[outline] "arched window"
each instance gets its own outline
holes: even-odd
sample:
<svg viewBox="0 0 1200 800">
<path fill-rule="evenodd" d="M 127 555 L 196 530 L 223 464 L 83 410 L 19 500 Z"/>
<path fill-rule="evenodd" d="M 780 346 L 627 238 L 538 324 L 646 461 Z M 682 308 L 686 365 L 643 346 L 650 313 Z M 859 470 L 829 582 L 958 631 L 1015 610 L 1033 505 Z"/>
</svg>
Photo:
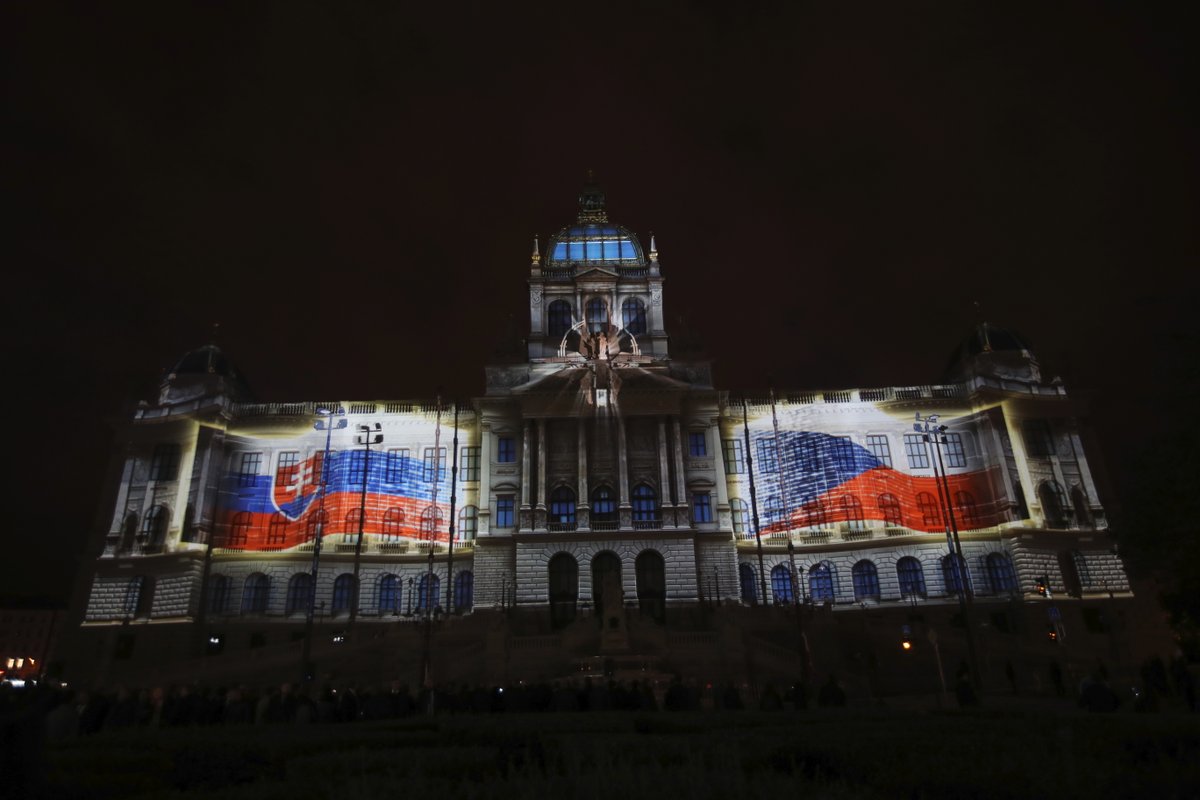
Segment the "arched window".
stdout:
<svg viewBox="0 0 1200 800">
<path fill-rule="evenodd" d="M 462 613 L 470 610 L 473 604 L 473 573 L 469 570 L 465 570 L 458 573 L 455 579 L 454 588 L 454 611 L 457 613 Z"/>
<path fill-rule="evenodd" d="M 478 526 L 478 507 L 471 505 L 464 507 L 460 515 L 459 534 L 460 541 L 474 541 L 476 537 Z"/>
<path fill-rule="evenodd" d="M 656 527 L 659 523 L 656 492 L 648 484 L 638 484 L 634 489 L 632 495 L 633 517 L 634 527 L 643 529 Z"/>
<path fill-rule="evenodd" d="M 1052 480 L 1043 482 L 1038 489 L 1038 494 L 1047 528 L 1065 528 L 1067 522 L 1065 512 L 1065 500 L 1063 491 L 1057 482 Z"/>
<path fill-rule="evenodd" d="M 916 497 L 917 505 L 922 517 L 922 521 L 925 526 L 937 526 L 941 525 L 941 516 L 938 506 L 937 500 L 929 492 L 919 492 Z"/>
<path fill-rule="evenodd" d="M 282 546 L 286 544 L 289 522 L 288 518 L 282 512 L 275 512 L 272 516 L 268 530 L 267 545 L 272 546 Z"/>
<path fill-rule="evenodd" d="M 899 559 L 897 563 L 897 574 L 899 582 L 901 597 L 908 598 L 916 597 L 924 599 L 926 595 L 926 587 L 922 564 L 915 558 L 908 555 Z"/>
<path fill-rule="evenodd" d="M 752 605 L 757 605 L 758 599 L 758 591 L 755 573 L 752 567 L 748 564 L 743 563 L 739 565 L 740 596 L 743 601 Z"/>
<path fill-rule="evenodd" d="M 133 547 L 137 530 L 138 516 L 134 513 L 128 513 L 123 521 L 122 532 L 119 547 L 119 552 L 129 552 Z"/>
<path fill-rule="evenodd" d="M 227 542 L 227 546 L 232 547 L 241 547 L 245 546 L 248 540 L 248 533 L 252 525 L 252 513 L 243 511 L 235 514 L 231 520 Z"/>
<path fill-rule="evenodd" d="M 810 595 L 815 602 L 834 602 L 835 594 L 832 568 L 827 561 L 813 565 L 809 572 Z"/>
<path fill-rule="evenodd" d="M 440 531 L 444 520 L 444 515 L 438 507 L 431 505 L 424 509 L 421 516 L 421 536 L 423 540 L 433 540 Z"/>
<path fill-rule="evenodd" d="M 1005 554 L 993 552 L 986 557 L 985 562 L 990 585 L 993 593 L 1000 594 L 1014 592 L 1017 588 L 1017 582 L 1011 559 Z"/>
<path fill-rule="evenodd" d="M 152 548 L 161 547 L 165 540 L 169 518 L 168 509 L 163 505 L 155 505 L 146 515 L 143 521 L 142 534 L 144 546 Z"/>
<path fill-rule="evenodd" d="M 403 510 L 398 507 L 390 507 L 385 513 L 383 520 L 383 533 L 386 540 L 393 541 L 399 538 L 402 534 L 402 530 L 405 518 Z"/>
<path fill-rule="evenodd" d="M 155 585 L 155 578 L 146 576 L 137 576 L 132 578 L 127 586 L 126 597 L 126 615 L 141 618 L 149 617 L 152 610 Z"/>
<path fill-rule="evenodd" d="M 872 561 L 863 559 L 856 563 L 852 568 L 852 578 L 855 600 L 860 602 L 868 600 L 880 600 L 880 588 L 876 566 Z"/>
<path fill-rule="evenodd" d="M 344 543 L 352 543 L 356 541 L 360 528 L 360 521 L 364 520 L 364 515 L 360 509 L 356 508 L 349 511 L 345 516 L 342 541 Z M 365 521 L 361 526 L 365 533 Z"/>
<path fill-rule="evenodd" d="M 957 491 L 955 495 L 955 504 L 958 514 L 958 527 L 963 530 L 970 530 L 980 527 L 980 523 L 977 506 L 973 495 L 966 491 Z"/>
<path fill-rule="evenodd" d="M 640 612 L 643 616 L 647 616 L 658 622 L 663 622 L 665 615 L 665 601 L 666 589 L 664 560 L 659 552 L 652 550 L 644 550 L 635 559 L 636 588 Z"/>
<path fill-rule="evenodd" d="M 608 486 L 598 486 L 592 493 L 591 523 L 594 530 L 610 530 L 617 522 L 616 508 L 612 491 Z"/>
<path fill-rule="evenodd" d="M 600 298 L 592 298 L 587 303 L 586 307 L 587 325 L 589 333 L 598 333 L 603 331 L 608 321 L 608 311 L 606 302 Z"/>
<path fill-rule="evenodd" d="M 397 576 L 389 573 L 382 576 L 379 585 L 378 605 L 380 614 L 395 614 L 399 612 L 402 591 Z"/>
<path fill-rule="evenodd" d="M 562 338 L 572 326 L 572 307 L 566 300 L 556 300 L 548 305 L 548 336 Z"/>
<path fill-rule="evenodd" d="M 860 531 L 865 530 L 865 525 L 861 501 L 854 494 L 847 494 L 842 497 L 842 511 L 848 525 L 849 530 L 854 531 Z"/>
<path fill-rule="evenodd" d="M 957 556 L 952 557 L 948 555 L 941 558 L 941 562 L 944 582 L 947 596 L 957 596 L 963 592 L 965 587 L 970 592 L 970 575 L 965 560 Z"/>
<path fill-rule="evenodd" d="M 885 493 L 878 496 L 877 501 L 878 508 L 884 521 L 887 526 L 902 527 L 904 523 L 900 504 L 897 498 L 893 495 L 889 493 Z"/>
<path fill-rule="evenodd" d="M 744 535 L 749 533 L 749 514 L 747 505 L 742 499 L 734 498 L 730 502 L 732 517 L 733 529 L 735 534 L 742 534 Z"/>
<path fill-rule="evenodd" d="M 772 569 L 770 574 L 773 597 L 776 604 L 790 604 L 794 602 L 793 580 L 791 570 L 787 565 L 779 564 Z"/>
<path fill-rule="evenodd" d="M 227 576 L 219 574 L 213 574 L 210 578 L 209 584 L 208 607 L 208 613 L 215 615 L 222 615 L 227 613 L 228 604 L 231 585 L 231 579 Z"/>
<path fill-rule="evenodd" d="M 440 589 L 440 576 L 426 572 L 421 575 L 418 587 L 418 611 L 424 611 L 428 609 L 436 609 L 438 606 L 438 600 Z"/>
<path fill-rule="evenodd" d="M 306 526 L 306 539 L 309 543 L 315 541 L 319 531 L 322 538 L 328 533 L 328 513 L 323 510 L 318 510 L 317 512 L 310 514 Z"/>
<path fill-rule="evenodd" d="M 827 524 L 827 516 L 824 503 L 818 498 L 804 505 L 803 510 L 805 517 L 805 526 L 815 528 L 824 528 Z"/>
<path fill-rule="evenodd" d="M 574 491 L 565 486 L 559 486 L 551 492 L 550 514 L 548 525 L 550 531 L 574 531 L 576 526 L 576 496 Z"/>
<path fill-rule="evenodd" d="M 1013 484 L 1014 490 L 1014 499 L 1016 507 L 1016 519 L 1020 520 L 1029 519 L 1029 513 L 1024 492 L 1023 487 L 1019 482 Z"/>
<path fill-rule="evenodd" d="M 548 565 L 549 579 L 549 595 L 552 625 L 557 629 L 574 621 L 578 596 L 578 564 L 574 557 L 566 553 L 559 553 L 552 557 Z"/>
<path fill-rule="evenodd" d="M 644 303 L 639 298 L 627 298 L 622 305 L 623 327 L 633 335 L 640 336 L 646 332 L 646 312 Z"/>
<path fill-rule="evenodd" d="M 332 614 L 336 615 L 350 612 L 355 599 L 355 582 L 353 574 L 345 573 L 337 577 L 334 582 L 332 604 Z"/>
<path fill-rule="evenodd" d="M 1084 528 L 1092 528 L 1094 524 L 1089 503 L 1087 499 L 1086 494 L 1080 485 L 1072 486 L 1071 499 L 1076 521 L 1079 527 Z"/>
<path fill-rule="evenodd" d="M 290 616 L 299 613 L 307 613 L 313 596 L 313 584 L 311 574 L 307 573 L 297 573 L 290 578 L 286 599 L 285 614 Z"/>
<path fill-rule="evenodd" d="M 1082 597 L 1084 589 L 1090 587 L 1090 576 L 1085 556 L 1078 550 L 1065 550 L 1058 553 L 1058 561 L 1063 580 L 1066 593 L 1074 597 Z"/>
<path fill-rule="evenodd" d="M 268 577 L 261 573 L 254 573 L 246 578 L 244 585 L 241 609 L 243 614 L 261 614 L 266 612 L 268 605 L 270 581 Z"/>
</svg>

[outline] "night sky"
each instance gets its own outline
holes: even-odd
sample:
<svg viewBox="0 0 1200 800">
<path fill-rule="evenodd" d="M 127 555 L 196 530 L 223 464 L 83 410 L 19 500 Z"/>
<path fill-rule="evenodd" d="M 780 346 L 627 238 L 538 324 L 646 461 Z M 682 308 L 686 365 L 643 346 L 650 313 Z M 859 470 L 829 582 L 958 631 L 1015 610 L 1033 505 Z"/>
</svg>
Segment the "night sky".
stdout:
<svg viewBox="0 0 1200 800">
<path fill-rule="evenodd" d="M 531 12 L 503 4 L 322 4 L 11 4 L 2 11 L 4 247 L 7 278 L 10 458 L 2 592 L 63 596 L 94 532 L 113 419 L 133 400 L 152 397 L 164 366 L 215 336 L 263 400 L 378 399 L 480 394 L 489 356 L 525 331 L 530 247 L 572 221 L 586 170 L 593 169 L 607 193 L 610 217 L 660 245 L 669 333 L 704 344 L 720 388 L 833 388 L 937 382 L 954 348 L 982 318 L 1032 339 L 1047 378 L 1057 375 L 1086 400 L 1117 489 L 1130 454 L 1189 414 L 1182 386 L 1194 371 L 1198 201 L 1193 20 L 1172 12 L 1103 4 L 758 4 L 679 2 L 557 5 Z"/>
</svg>

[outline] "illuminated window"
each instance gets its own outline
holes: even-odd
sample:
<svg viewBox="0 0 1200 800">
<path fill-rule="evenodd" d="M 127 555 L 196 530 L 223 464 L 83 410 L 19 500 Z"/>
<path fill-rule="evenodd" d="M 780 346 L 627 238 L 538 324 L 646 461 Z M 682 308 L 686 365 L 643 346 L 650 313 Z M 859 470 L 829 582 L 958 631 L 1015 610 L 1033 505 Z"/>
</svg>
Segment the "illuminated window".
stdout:
<svg viewBox="0 0 1200 800">
<path fill-rule="evenodd" d="M 624 301 L 622 305 L 623 327 L 636 337 L 646 333 L 646 313 L 645 306 L 641 300 L 636 298 L 629 298 Z"/>
<path fill-rule="evenodd" d="M 516 452 L 515 439 L 512 437 L 499 437 L 497 441 L 497 462 L 502 463 L 514 463 L 516 460 Z"/>
<path fill-rule="evenodd" d="M 589 333 L 598 333 L 604 330 L 608 321 L 608 314 L 607 305 L 603 299 L 597 298 L 593 298 L 587 302 L 586 309 L 586 314 Z"/>
<path fill-rule="evenodd" d="M 730 501 L 732 516 L 733 529 L 735 534 L 743 534 L 747 532 L 749 525 L 749 516 L 747 504 L 742 499 L 735 498 Z"/>
<path fill-rule="evenodd" d="M 774 473 L 778 472 L 778 464 L 775 440 L 773 436 L 757 440 L 757 452 L 759 469 L 760 473 Z"/>
<path fill-rule="evenodd" d="M 272 516 L 268 531 L 267 544 L 271 546 L 280 546 L 285 544 L 287 537 L 289 521 L 285 515 L 279 512 L 275 512 Z"/>
<path fill-rule="evenodd" d="M 298 482 L 299 474 L 299 453 L 295 451 L 286 451 L 280 453 L 278 458 L 275 481 L 277 486 L 292 486 Z"/>
<path fill-rule="evenodd" d="M 864 521 L 862 503 L 854 494 L 847 494 L 842 497 L 842 512 L 850 530 L 855 531 L 865 530 L 866 526 Z"/>
<path fill-rule="evenodd" d="M 1027 420 L 1023 426 L 1024 436 L 1029 457 L 1048 457 L 1054 455 L 1055 451 L 1054 444 L 1049 425 L 1046 420 Z"/>
<path fill-rule="evenodd" d="M 811 598 L 816 602 L 831 602 L 835 600 L 834 580 L 832 568 L 828 562 L 822 562 L 813 566 L 809 571 L 809 590 Z"/>
<path fill-rule="evenodd" d="M 574 528 L 576 520 L 576 494 L 569 487 L 559 486 L 551 492 L 550 515 L 549 523 L 553 526 Z"/>
<path fill-rule="evenodd" d="M 805 516 L 805 527 L 822 528 L 827 525 L 827 515 L 824 503 L 818 498 L 806 504 L 802 509 Z"/>
<path fill-rule="evenodd" d="M 438 599 L 440 592 L 440 579 L 438 575 L 425 572 L 420 579 L 418 589 L 418 601 L 417 610 L 424 611 L 428 609 L 434 609 L 438 607 Z"/>
<path fill-rule="evenodd" d="M 467 505 L 462 511 L 460 515 L 459 538 L 464 541 L 472 541 L 476 538 L 478 526 L 478 508 L 473 505 Z"/>
<path fill-rule="evenodd" d="M 243 487 L 250 487 L 254 486 L 262 464 L 262 452 L 253 452 L 251 453 L 242 453 L 238 472 L 239 476 L 239 485 Z"/>
<path fill-rule="evenodd" d="M 745 465 L 743 451 L 743 442 L 737 439 L 725 439 L 722 443 L 725 470 L 727 474 L 741 474 L 745 472 Z"/>
<path fill-rule="evenodd" d="M 388 540 L 393 540 L 401 536 L 405 517 L 403 510 L 398 507 L 391 507 L 385 513 L 383 520 L 383 534 Z"/>
<path fill-rule="evenodd" d="M 230 590 L 232 581 L 228 576 L 215 574 L 210 579 L 209 587 L 208 608 L 210 614 L 219 615 L 227 613 Z"/>
<path fill-rule="evenodd" d="M 955 493 L 955 503 L 958 513 L 959 529 L 973 529 L 979 527 L 979 515 L 975 500 L 972 494 L 966 491 L 960 491 Z"/>
<path fill-rule="evenodd" d="M 713 521 L 711 502 L 711 495 L 707 492 L 697 492 L 692 495 L 692 503 L 693 521 L 697 523 L 709 523 Z"/>
<path fill-rule="evenodd" d="M 437 456 L 435 460 L 435 448 L 425 448 L 423 466 L 423 480 L 427 482 L 433 482 L 434 480 L 443 481 L 447 479 L 446 464 L 446 447 L 440 447 L 436 449 Z"/>
<path fill-rule="evenodd" d="M 306 534 L 308 541 L 315 541 L 319 533 L 322 538 L 328 533 L 328 513 L 322 510 L 309 515 L 306 527 Z"/>
<path fill-rule="evenodd" d="M 645 484 L 638 484 L 634 489 L 632 494 L 633 516 L 635 527 L 640 524 L 644 526 L 652 525 L 658 523 L 658 510 L 656 493 L 651 487 Z"/>
<path fill-rule="evenodd" d="M 469 610 L 473 604 L 473 573 L 469 570 L 465 570 L 458 573 L 455 578 L 454 589 L 454 610 L 459 613 Z"/>
<path fill-rule="evenodd" d="M 230 527 L 229 538 L 228 542 L 229 546 L 236 547 L 244 546 L 247 542 L 248 538 L 248 533 L 252 525 L 253 518 L 251 512 L 238 512 L 233 518 Z"/>
<path fill-rule="evenodd" d="M 703 457 L 707 455 L 706 433 L 702 431 L 694 431 L 688 433 L 688 452 L 690 457 Z"/>
<path fill-rule="evenodd" d="M 497 501 L 496 526 L 499 528 L 510 528 L 514 527 L 514 495 L 497 495 Z"/>
<path fill-rule="evenodd" d="M 770 574 L 772 591 L 775 603 L 780 604 L 789 604 L 794 602 L 794 596 L 792 574 L 788 566 L 780 564 L 772 569 Z"/>
<path fill-rule="evenodd" d="M 880 589 L 876 565 L 868 560 L 861 560 L 852 567 L 852 578 L 855 600 L 860 602 L 866 600 L 878 600 L 880 596 Z"/>
<path fill-rule="evenodd" d="M 948 555 L 941 558 L 941 563 L 944 583 L 946 588 L 946 594 L 950 596 L 956 596 L 962 593 L 964 586 L 970 587 L 969 574 L 965 560 L 956 555 L 952 558 Z"/>
<path fill-rule="evenodd" d="M 310 573 L 297 573 L 290 578 L 286 599 L 285 614 L 289 616 L 298 613 L 307 613 L 312 597 L 312 579 Z"/>
<path fill-rule="evenodd" d="M 591 514 L 593 523 L 599 523 L 603 524 L 615 522 L 617 518 L 615 503 L 611 489 L 606 486 L 601 486 L 593 490 Z"/>
<path fill-rule="evenodd" d="M 964 446 L 961 434 L 953 433 L 946 434 L 942 445 L 946 467 L 962 468 L 967 466 Z"/>
<path fill-rule="evenodd" d="M 899 582 L 901 596 L 906 598 L 911 597 L 926 598 L 925 580 L 922 565 L 915 557 L 907 556 L 897 560 L 897 574 Z"/>
<path fill-rule="evenodd" d="M 342 540 L 343 543 L 352 543 L 356 541 L 361 525 L 365 531 L 364 514 L 360 509 L 356 508 L 349 511 L 345 516 Z"/>
<path fill-rule="evenodd" d="M 868 435 L 866 438 L 867 447 L 880 465 L 889 468 L 893 466 L 890 450 L 889 441 L 887 435 Z"/>
<path fill-rule="evenodd" d="M 919 492 L 916 497 L 918 508 L 922 516 L 922 521 L 925 526 L 937 526 L 941 524 L 941 516 L 936 499 L 930 493 L 924 492 Z"/>
<path fill-rule="evenodd" d="M 756 605 L 758 596 L 756 577 L 753 569 L 749 564 L 741 563 L 739 567 L 740 596 L 743 601 L 752 605 Z"/>
<path fill-rule="evenodd" d="M 896 497 L 889 493 L 883 493 L 877 499 L 877 505 L 886 525 L 899 527 L 903 525 L 903 521 L 900 503 Z"/>
<path fill-rule="evenodd" d="M 150 480 L 155 481 L 172 481 L 176 479 L 180 460 L 180 448 L 178 444 L 169 443 L 155 445 L 150 472 Z"/>
<path fill-rule="evenodd" d="M 332 602 L 332 613 L 336 615 L 350 612 L 354 596 L 354 576 L 348 573 L 337 576 L 334 583 Z"/>
<path fill-rule="evenodd" d="M 441 528 L 445 519 L 440 508 L 430 505 L 423 510 L 421 517 L 421 533 L 423 539 L 432 540 L 436 538 L 436 535 Z"/>
<path fill-rule="evenodd" d="M 855 466 L 854 451 L 854 446 L 850 437 L 840 436 L 832 437 L 835 455 L 835 466 L 839 473 L 848 473 L 853 472 Z"/>
<path fill-rule="evenodd" d="M 478 482 L 480 475 L 480 447 L 464 447 L 461 452 L 460 457 L 460 477 L 462 482 Z"/>
<path fill-rule="evenodd" d="M 409 456 L 409 450 L 406 448 L 392 448 L 387 451 L 385 473 L 387 482 L 394 484 L 402 482 L 405 476 L 406 466 Z"/>
<path fill-rule="evenodd" d="M 820 471 L 822 467 L 817 437 L 807 435 L 794 441 L 793 448 L 793 455 L 799 463 L 802 471 L 808 473 Z"/>
<path fill-rule="evenodd" d="M 905 452 L 909 468 L 914 469 L 927 469 L 930 465 L 928 449 L 923 434 L 905 434 L 904 439 Z"/>
<path fill-rule="evenodd" d="M 994 593 L 998 594 L 1015 591 L 1017 587 L 1017 582 L 1011 559 L 1005 554 L 994 552 L 988 555 L 985 561 L 989 582 Z"/>
<path fill-rule="evenodd" d="M 270 582 L 268 577 L 261 573 L 254 573 L 246 578 L 244 585 L 241 610 L 243 614 L 259 614 L 267 612 Z"/>
<path fill-rule="evenodd" d="M 399 611 L 401 594 L 399 580 L 395 574 L 386 574 L 380 579 L 379 588 L 379 598 L 378 605 L 380 614 L 395 613 Z"/>
<path fill-rule="evenodd" d="M 548 311 L 548 335 L 552 337 L 561 338 L 573 325 L 571 304 L 563 300 L 557 300 L 549 304 Z"/>
</svg>

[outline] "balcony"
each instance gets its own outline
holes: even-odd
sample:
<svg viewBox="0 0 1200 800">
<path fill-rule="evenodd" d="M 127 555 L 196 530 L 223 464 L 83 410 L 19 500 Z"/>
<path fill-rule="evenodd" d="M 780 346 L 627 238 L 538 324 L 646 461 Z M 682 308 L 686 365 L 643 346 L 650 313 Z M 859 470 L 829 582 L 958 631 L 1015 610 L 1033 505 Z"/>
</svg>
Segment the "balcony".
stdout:
<svg viewBox="0 0 1200 800">
<path fill-rule="evenodd" d="M 604 532 L 619 531 L 619 521 L 615 519 L 609 520 L 603 520 L 593 517 L 590 526 L 593 531 Z"/>
<path fill-rule="evenodd" d="M 662 527 L 661 519 L 655 518 L 651 519 L 635 519 L 632 523 L 634 530 L 649 530 L 658 529 Z"/>
<path fill-rule="evenodd" d="M 577 523 L 572 521 L 573 522 L 549 522 L 547 525 L 547 529 L 551 532 L 573 532 L 577 530 Z"/>
</svg>

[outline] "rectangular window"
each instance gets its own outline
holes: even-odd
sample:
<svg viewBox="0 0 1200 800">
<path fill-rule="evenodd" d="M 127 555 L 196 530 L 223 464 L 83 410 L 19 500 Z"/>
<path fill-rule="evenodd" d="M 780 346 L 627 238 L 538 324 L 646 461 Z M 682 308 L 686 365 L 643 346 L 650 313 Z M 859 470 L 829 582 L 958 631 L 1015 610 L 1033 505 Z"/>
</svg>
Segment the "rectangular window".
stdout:
<svg viewBox="0 0 1200 800">
<path fill-rule="evenodd" d="M 891 457 L 889 441 L 887 435 L 867 435 L 866 442 L 868 448 L 874 457 L 881 466 L 892 467 L 893 465 Z"/>
<path fill-rule="evenodd" d="M 392 448 L 387 450 L 386 467 L 385 471 L 386 477 L 386 481 L 390 483 L 400 483 L 404 480 L 407 462 L 409 457 L 409 450 L 406 448 Z"/>
<path fill-rule="evenodd" d="M 853 440 L 848 436 L 835 436 L 835 451 L 838 464 L 838 468 L 844 470 L 853 467 L 854 455 Z"/>
<path fill-rule="evenodd" d="M 943 449 L 946 467 L 967 467 L 966 458 L 961 434 L 953 433 L 949 433 L 944 436 Z"/>
<path fill-rule="evenodd" d="M 425 448 L 423 466 L 423 480 L 430 482 L 436 480 L 440 482 L 448 479 L 446 468 L 446 447 L 436 448 L 437 455 L 435 460 L 435 448 Z"/>
<path fill-rule="evenodd" d="M 722 442 L 725 470 L 727 474 L 741 474 L 745 472 L 745 466 L 742 441 L 737 439 L 727 439 Z"/>
<path fill-rule="evenodd" d="M 759 439 L 757 443 L 757 452 L 759 463 L 759 470 L 763 473 L 774 473 L 778 472 L 778 463 L 774 437 Z"/>
<path fill-rule="evenodd" d="M 242 453 L 239 470 L 239 485 L 245 487 L 254 486 L 261 467 L 262 459 L 262 452 L 254 452 L 252 453 Z"/>
<path fill-rule="evenodd" d="M 286 451 L 280 453 L 277 462 L 276 485 L 281 486 L 291 486 L 297 483 L 299 475 L 299 455 L 297 451 Z"/>
<path fill-rule="evenodd" d="M 154 481 L 171 481 L 176 479 L 180 460 L 180 448 L 178 444 L 169 443 L 156 445 L 154 451 L 151 466 L 150 479 Z"/>
<path fill-rule="evenodd" d="M 461 452 L 460 457 L 460 477 L 462 482 L 475 482 L 479 480 L 480 474 L 480 447 L 464 447 Z"/>
<path fill-rule="evenodd" d="M 514 496 L 510 495 L 498 495 L 497 501 L 496 528 L 512 528 L 514 525 Z"/>
<path fill-rule="evenodd" d="M 500 463 L 512 463 L 516 461 L 516 452 L 515 439 L 511 437 L 499 437 L 497 445 L 497 461 Z"/>
<path fill-rule="evenodd" d="M 707 456 L 706 433 L 701 431 L 688 432 L 688 452 L 690 457 L 702 457 Z"/>
<path fill-rule="evenodd" d="M 1029 420 L 1024 423 L 1024 435 L 1029 457 L 1048 457 L 1054 454 L 1054 446 L 1048 422 L 1044 420 Z"/>
<path fill-rule="evenodd" d="M 909 468 L 916 469 L 927 469 L 930 465 L 928 448 L 924 438 L 924 434 L 905 434 L 904 439 L 905 452 Z"/>
<path fill-rule="evenodd" d="M 693 521 L 697 523 L 707 523 L 713 521 L 710 494 L 706 492 L 698 493 L 693 494 L 692 501 Z"/>
<path fill-rule="evenodd" d="M 814 437 L 806 435 L 803 439 L 795 441 L 793 447 L 793 456 L 800 465 L 803 472 L 808 473 L 820 471 L 822 467 L 818 445 L 818 440 Z"/>
</svg>

